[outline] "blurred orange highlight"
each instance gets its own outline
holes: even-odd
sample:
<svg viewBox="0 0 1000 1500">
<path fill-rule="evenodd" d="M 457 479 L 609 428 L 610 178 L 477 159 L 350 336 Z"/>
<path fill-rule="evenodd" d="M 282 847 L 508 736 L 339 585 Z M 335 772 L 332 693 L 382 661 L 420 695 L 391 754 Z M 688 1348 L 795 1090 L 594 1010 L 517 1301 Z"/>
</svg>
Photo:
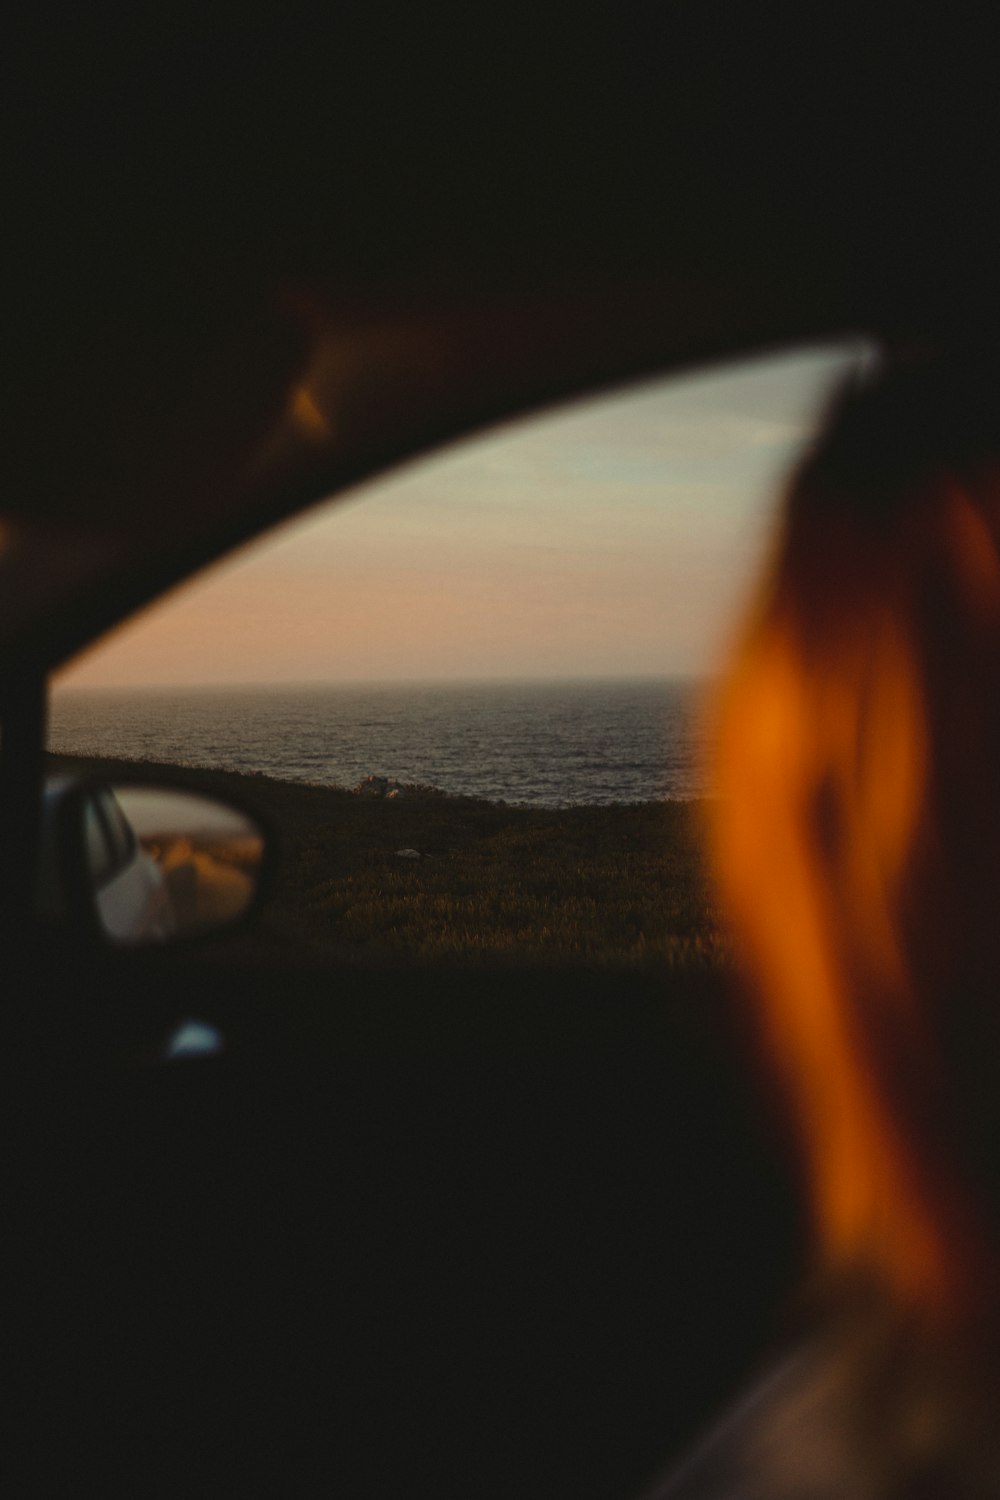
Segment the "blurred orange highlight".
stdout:
<svg viewBox="0 0 1000 1500">
<path fill-rule="evenodd" d="M 971 1182 L 941 1144 L 945 1133 L 931 1111 L 950 1082 L 941 1046 L 951 994 L 930 995 L 928 974 L 958 978 L 964 958 L 947 926 L 950 912 L 935 899 L 952 871 L 962 872 L 967 823 L 951 826 L 962 796 L 981 799 L 984 840 L 995 834 L 987 769 L 963 786 L 944 772 L 942 744 L 985 748 L 988 736 L 980 707 L 1000 655 L 1000 558 L 986 508 L 958 485 L 941 482 L 901 515 L 895 528 L 866 530 L 864 519 L 795 517 L 718 703 L 713 846 L 718 882 L 761 1009 L 764 1040 L 787 1084 L 808 1170 L 820 1249 L 830 1264 L 875 1267 L 899 1298 L 935 1314 L 952 1317 L 976 1290 L 981 1240 Z M 972 936 L 984 964 L 995 940 L 986 930 Z M 959 851 L 943 874 L 941 850 Z"/>
<path fill-rule="evenodd" d="M 293 391 L 290 403 L 290 411 L 296 426 L 311 438 L 324 441 L 331 436 L 331 428 L 330 423 L 320 410 L 310 390 L 305 386 L 299 386 Z"/>
</svg>

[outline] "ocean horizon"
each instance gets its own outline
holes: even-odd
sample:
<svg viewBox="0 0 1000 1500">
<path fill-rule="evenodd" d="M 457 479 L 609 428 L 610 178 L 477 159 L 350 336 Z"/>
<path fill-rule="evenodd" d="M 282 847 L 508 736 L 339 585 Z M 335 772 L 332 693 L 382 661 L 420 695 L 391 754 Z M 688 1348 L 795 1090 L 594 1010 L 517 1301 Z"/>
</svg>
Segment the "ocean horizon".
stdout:
<svg viewBox="0 0 1000 1500">
<path fill-rule="evenodd" d="M 52 694 L 48 741 L 50 750 L 234 770 L 321 785 L 353 786 L 369 775 L 435 786 L 448 793 L 530 805 L 551 806 L 693 798 L 705 795 L 705 734 L 701 712 L 707 683 L 693 678 L 596 679 L 463 681 L 96 688 L 57 686 Z"/>
</svg>

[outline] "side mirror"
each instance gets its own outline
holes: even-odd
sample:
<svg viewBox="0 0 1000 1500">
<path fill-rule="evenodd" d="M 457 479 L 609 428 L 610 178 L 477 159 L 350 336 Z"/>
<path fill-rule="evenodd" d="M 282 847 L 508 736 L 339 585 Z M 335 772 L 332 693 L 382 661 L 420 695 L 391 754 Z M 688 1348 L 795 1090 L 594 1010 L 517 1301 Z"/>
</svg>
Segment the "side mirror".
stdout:
<svg viewBox="0 0 1000 1500">
<path fill-rule="evenodd" d="M 271 842 L 257 816 L 234 803 L 182 787 L 149 782 L 81 782 L 56 795 L 60 860 L 70 918 L 76 916 L 116 947 L 166 942 L 219 932 L 244 920 L 259 904 L 272 863 Z"/>
</svg>

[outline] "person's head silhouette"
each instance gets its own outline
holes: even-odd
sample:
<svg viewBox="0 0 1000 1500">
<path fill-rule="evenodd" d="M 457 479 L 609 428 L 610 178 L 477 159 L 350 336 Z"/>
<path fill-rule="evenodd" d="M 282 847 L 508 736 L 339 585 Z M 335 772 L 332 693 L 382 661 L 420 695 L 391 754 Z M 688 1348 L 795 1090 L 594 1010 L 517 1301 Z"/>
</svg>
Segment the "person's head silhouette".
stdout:
<svg viewBox="0 0 1000 1500">
<path fill-rule="evenodd" d="M 821 1249 L 833 1266 L 872 1272 L 895 1300 L 939 1320 L 982 1316 L 993 1289 L 986 1266 L 1000 1240 L 1000 379 L 985 362 L 965 351 L 960 357 L 900 365 L 840 395 L 820 440 L 793 478 L 777 546 L 719 701 L 714 846 L 722 892 L 764 1017 L 766 1042 L 785 1075 L 810 1177 Z"/>
</svg>

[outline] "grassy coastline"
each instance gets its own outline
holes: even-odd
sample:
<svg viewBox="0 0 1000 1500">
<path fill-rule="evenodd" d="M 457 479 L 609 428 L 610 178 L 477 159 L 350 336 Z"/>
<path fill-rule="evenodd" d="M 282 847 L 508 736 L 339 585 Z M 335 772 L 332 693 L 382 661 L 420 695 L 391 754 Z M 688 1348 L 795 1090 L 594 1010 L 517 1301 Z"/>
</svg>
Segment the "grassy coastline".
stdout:
<svg viewBox="0 0 1000 1500">
<path fill-rule="evenodd" d="M 649 971 L 727 963 L 729 942 L 715 915 L 701 853 L 704 803 L 672 801 L 544 809 L 418 792 L 393 798 L 364 797 L 342 788 L 314 786 L 243 773 L 68 755 L 49 755 L 49 772 L 98 775 L 110 781 L 122 771 L 189 781 L 207 792 L 230 793 L 258 807 L 280 834 L 281 858 L 277 884 L 262 921 L 263 935 L 294 941 L 350 962 L 441 964 L 591 964 Z M 416 850 L 419 858 L 399 854 L 403 849 Z"/>
</svg>

